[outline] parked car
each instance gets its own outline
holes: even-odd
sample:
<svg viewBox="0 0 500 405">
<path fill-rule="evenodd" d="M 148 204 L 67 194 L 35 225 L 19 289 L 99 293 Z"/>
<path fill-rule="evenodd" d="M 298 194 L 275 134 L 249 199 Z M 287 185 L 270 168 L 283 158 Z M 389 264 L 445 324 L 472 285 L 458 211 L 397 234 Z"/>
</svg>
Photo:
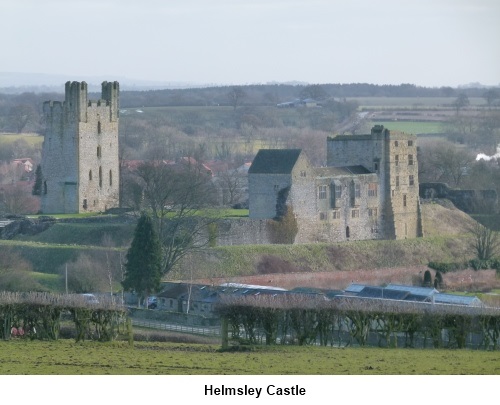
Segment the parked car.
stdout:
<svg viewBox="0 0 500 405">
<path fill-rule="evenodd" d="M 96 298 L 94 294 L 88 293 L 84 293 L 86 294 L 82 294 L 82 295 L 84 299 L 87 304 L 98 304 L 99 302 L 97 298 Z"/>
<path fill-rule="evenodd" d="M 150 309 L 155 309 L 157 308 L 157 304 L 158 302 L 157 297 L 153 296 L 149 297 L 148 296 L 147 303 L 147 308 Z"/>
</svg>

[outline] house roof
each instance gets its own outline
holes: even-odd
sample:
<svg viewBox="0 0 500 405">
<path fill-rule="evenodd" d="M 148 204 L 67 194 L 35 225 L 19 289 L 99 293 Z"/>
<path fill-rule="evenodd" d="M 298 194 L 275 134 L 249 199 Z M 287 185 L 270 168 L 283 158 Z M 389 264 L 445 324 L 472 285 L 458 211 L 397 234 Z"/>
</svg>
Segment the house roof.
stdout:
<svg viewBox="0 0 500 405">
<path fill-rule="evenodd" d="M 367 169 L 363 166 L 359 165 L 354 166 L 330 167 L 315 168 L 316 174 L 319 177 L 346 176 L 372 174 L 372 172 Z"/>
<path fill-rule="evenodd" d="M 450 294 L 442 293 L 437 293 L 433 297 L 435 303 L 446 304 L 460 305 L 473 306 L 477 306 L 482 304 L 481 300 L 475 296 L 467 296 Z"/>
<path fill-rule="evenodd" d="M 290 174 L 298 159 L 302 149 L 261 149 L 256 155 L 248 172 L 250 174 Z"/>
<path fill-rule="evenodd" d="M 438 293 L 438 292 L 435 288 L 421 287 L 393 284 L 389 284 L 386 288 L 386 290 L 393 290 L 406 291 L 414 295 L 421 296 L 431 296 L 434 294 Z"/>
<path fill-rule="evenodd" d="M 382 287 L 365 286 L 362 290 L 357 293 L 356 297 L 371 298 L 378 298 L 398 300 L 405 300 L 410 293 L 407 291 L 389 290 Z"/>
</svg>

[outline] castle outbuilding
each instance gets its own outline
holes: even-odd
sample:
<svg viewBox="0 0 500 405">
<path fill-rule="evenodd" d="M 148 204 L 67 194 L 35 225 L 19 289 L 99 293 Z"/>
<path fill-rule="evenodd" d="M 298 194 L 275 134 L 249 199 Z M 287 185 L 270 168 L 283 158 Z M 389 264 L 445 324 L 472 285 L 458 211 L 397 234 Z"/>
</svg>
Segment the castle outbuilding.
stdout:
<svg viewBox="0 0 500 405">
<path fill-rule="evenodd" d="M 88 100 L 87 83 L 74 81 L 65 83 L 65 98 L 64 102 L 48 101 L 43 103 L 43 113 L 46 124 L 46 131 L 42 151 L 42 171 L 43 183 L 41 201 L 41 209 L 43 213 L 68 213 L 101 212 L 119 205 L 119 166 L 118 149 L 119 97 L 119 82 L 103 82 L 101 100 Z"/>
<path fill-rule="evenodd" d="M 291 209 L 297 222 L 298 231 L 294 243 L 376 239 L 401 239 L 418 237 L 423 235 L 419 196 L 416 136 L 389 130 L 377 124 L 368 135 L 339 135 L 327 138 L 327 167 L 316 168 L 311 166 L 305 154 L 298 149 L 276 150 L 259 150 L 249 170 L 249 216 L 253 219 L 280 219 Z"/>
</svg>

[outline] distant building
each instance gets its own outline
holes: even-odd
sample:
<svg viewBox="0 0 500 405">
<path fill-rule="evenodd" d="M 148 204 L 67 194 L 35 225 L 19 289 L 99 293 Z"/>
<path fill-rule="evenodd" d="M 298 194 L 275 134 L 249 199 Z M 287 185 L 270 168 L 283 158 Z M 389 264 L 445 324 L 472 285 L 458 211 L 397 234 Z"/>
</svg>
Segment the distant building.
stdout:
<svg viewBox="0 0 500 405">
<path fill-rule="evenodd" d="M 83 82 L 67 82 L 65 86 L 65 101 L 61 102 L 46 101 L 43 106 L 43 113 L 46 124 L 46 131 L 42 151 L 42 171 L 43 183 L 41 201 L 41 209 L 43 213 L 70 213 L 99 212 L 119 206 L 119 172 L 118 141 L 119 103 L 119 83 L 115 82 L 102 82 L 102 95 L 100 100 L 93 101 L 88 99 L 87 84 Z"/>
</svg>

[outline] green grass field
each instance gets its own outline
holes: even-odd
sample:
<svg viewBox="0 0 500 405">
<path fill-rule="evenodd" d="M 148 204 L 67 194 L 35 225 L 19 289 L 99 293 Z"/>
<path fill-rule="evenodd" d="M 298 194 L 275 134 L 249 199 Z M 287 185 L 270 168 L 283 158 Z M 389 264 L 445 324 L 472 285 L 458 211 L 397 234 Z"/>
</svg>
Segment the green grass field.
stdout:
<svg viewBox="0 0 500 405">
<path fill-rule="evenodd" d="M 31 374 L 82 375 L 271 375 L 468 375 L 500 375 L 500 351 L 444 350 L 360 348 L 302 347 L 280 346 L 258 347 L 251 351 L 239 352 L 219 352 L 219 345 L 137 342 L 131 347 L 125 342 L 102 343 L 92 342 L 76 343 L 72 340 L 63 339 L 49 342 L 43 341 L 13 340 L 0 342 L 0 374 L 5 375 Z"/>
<path fill-rule="evenodd" d="M 41 147 L 44 137 L 37 134 L 30 134 L 26 133 L 20 134 L 0 133 L 0 145 L 5 144 L 12 143 L 18 140 L 23 140 L 33 146 Z"/>
<path fill-rule="evenodd" d="M 348 101 L 357 101 L 361 108 L 365 107 L 374 108 L 372 107 L 383 108 L 393 107 L 400 108 L 426 109 L 440 107 L 450 107 L 453 102 L 455 101 L 456 97 L 348 97 Z M 486 103 L 483 97 L 471 97 L 469 100 L 471 106 L 485 106 Z"/>
<path fill-rule="evenodd" d="M 387 128 L 394 131 L 399 131 L 411 134 L 438 134 L 444 132 L 444 124 L 440 122 L 435 122 L 427 121 L 429 122 L 409 121 L 373 121 L 371 125 L 382 125 Z"/>
</svg>

